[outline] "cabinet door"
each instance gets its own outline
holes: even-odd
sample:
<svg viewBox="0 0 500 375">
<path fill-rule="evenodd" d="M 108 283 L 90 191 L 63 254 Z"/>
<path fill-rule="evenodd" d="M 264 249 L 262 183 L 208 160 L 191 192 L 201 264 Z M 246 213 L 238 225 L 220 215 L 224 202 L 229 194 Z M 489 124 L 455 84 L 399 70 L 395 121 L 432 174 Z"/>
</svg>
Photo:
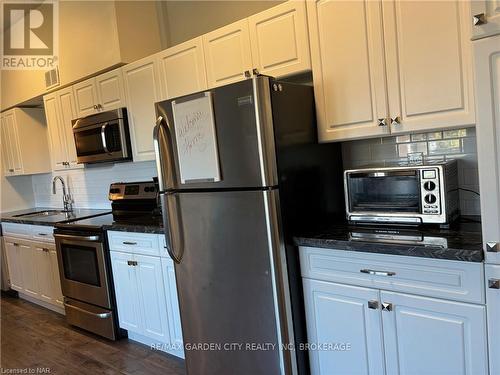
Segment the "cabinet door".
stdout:
<svg viewBox="0 0 500 375">
<path fill-rule="evenodd" d="M 189 41 L 163 51 L 159 55 L 161 81 L 162 85 L 162 98 L 168 99 L 201 91 L 207 89 L 207 83 L 202 38 L 198 37 Z"/>
<path fill-rule="evenodd" d="M 57 93 L 52 93 L 44 96 L 44 105 L 45 113 L 48 129 L 52 167 L 53 171 L 61 170 L 66 168 L 65 164 L 67 160 L 66 147 L 66 140 L 60 126 L 61 122 Z"/>
<path fill-rule="evenodd" d="M 14 174 L 14 170 L 12 161 L 11 142 L 8 129 L 7 120 L 3 114 L 0 119 L 1 121 L 1 125 L 2 159 L 2 165 L 5 176 L 9 176 Z"/>
<path fill-rule="evenodd" d="M 9 239 L 4 238 L 4 244 L 7 258 L 7 262 L 9 270 L 9 276 L 12 289 L 22 292 L 24 287 L 22 269 L 21 267 L 22 263 L 20 252 L 20 247 L 18 243 Z"/>
<path fill-rule="evenodd" d="M 39 298 L 49 303 L 56 303 L 53 299 L 52 275 L 51 268 L 51 261 L 48 248 L 43 246 L 47 245 L 45 244 L 35 243 L 37 244 L 33 244 L 33 248 L 35 256 L 34 260 L 37 266 L 36 273 L 38 285 L 38 294 Z"/>
<path fill-rule="evenodd" d="M 38 283 L 38 276 L 37 251 L 35 247 L 29 244 L 25 243 L 19 243 L 19 251 L 20 255 L 21 265 L 23 284 L 23 288 L 22 292 L 34 297 L 39 297 L 40 287 Z"/>
<path fill-rule="evenodd" d="M 155 125 L 156 116 L 154 104 L 159 101 L 161 96 L 157 57 L 158 56 L 154 55 L 122 67 L 128 107 L 129 122 L 134 161 L 155 160 L 153 140 L 153 129 Z"/>
<path fill-rule="evenodd" d="M 73 85 L 73 90 L 75 99 L 76 111 L 77 118 L 84 117 L 96 113 L 97 111 L 96 105 L 98 104 L 98 100 L 96 87 L 94 78 Z"/>
<path fill-rule="evenodd" d="M 391 304 L 388 308 L 382 311 L 386 365 L 388 374 L 413 374 L 440 375 L 444 374 L 483 375 L 488 374 L 488 367 L 485 305 L 468 304 L 382 291 L 381 296 L 382 305 Z"/>
<path fill-rule="evenodd" d="M 308 338 L 308 343 L 312 346 L 309 352 L 312 375 L 326 374 L 330 375 L 359 374 L 384 374 L 382 327 L 379 306 L 379 294 L 377 290 L 331 283 L 304 278 L 303 282 Z M 340 345 L 337 349 L 326 346 L 334 344 Z M 342 344 L 349 344 L 349 348 L 342 349 Z"/>
<path fill-rule="evenodd" d="M 143 334 L 152 339 L 165 343 L 169 343 L 170 339 L 167 316 L 167 309 L 163 281 L 161 262 L 160 258 L 156 257 L 140 255 L 135 255 L 134 258 L 138 263 L 134 268 L 136 272 L 137 282 L 141 304 L 141 311 L 143 319 Z"/>
<path fill-rule="evenodd" d="M 73 169 L 78 168 L 83 168 L 83 164 L 77 164 L 77 156 L 76 149 L 72 127 L 72 120 L 77 119 L 74 94 L 72 88 L 68 88 L 57 91 L 59 114 L 59 127 L 60 137 L 63 141 L 66 155 L 66 169 L 71 168 Z"/>
<path fill-rule="evenodd" d="M 179 306 L 176 282 L 174 265 L 172 259 L 161 258 L 162 269 L 165 293 L 168 311 L 168 320 L 171 343 L 182 352 L 183 337 L 182 339 L 182 330 Z"/>
<path fill-rule="evenodd" d="M 391 119 L 400 118 L 390 126 L 393 133 L 413 131 L 425 131 L 446 127 L 469 126 L 475 124 L 475 119 L 470 32 L 470 1 L 394 1 L 383 1 L 384 32 L 387 64 L 389 111 Z"/>
<path fill-rule="evenodd" d="M 245 71 L 251 71 L 253 67 L 248 26 L 248 20 L 245 19 L 218 29 L 203 36 L 203 47 L 205 55 L 208 85 L 211 88 L 231 83 L 245 79 Z"/>
<path fill-rule="evenodd" d="M 386 93 L 385 70 L 383 50 L 381 3 L 377 1 L 343 1 L 328 0 L 307 2 L 312 64 L 318 122 L 319 141 L 328 141 L 378 136 L 389 133 L 389 126 L 382 126 L 388 112 Z"/>
<path fill-rule="evenodd" d="M 481 38 L 497 34 L 500 34 L 500 0 L 476 0 L 471 2 L 471 14 L 470 22 L 474 25 L 472 31 L 473 39 Z"/>
<path fill-rule="evenodd" d="M 122 69 L 117 69 L 100 75 L 95 78 L 97 94 L 97 104 L 100 105 L 99 110 L 109 110 L 126 107 L 126 103 L 123 84 Z"/>
<path fill-rule="evenodd" d="M 477 107 L 477 131 L 478 157 L 481 201 L 482 228 L 485 245 L 490 242 L 494 244 L 497 243 L 496 252 L 486 251 L 486 262 L 500 264 L 500 174 L 498 159 L 498 150 L 500 150 L 500 35 L 475 41 L 474 43 L 475 72 Z"/>
<path fill-rule="evenodd" d="M 57 251 L 53 248 L 49 248 L 48 256 L 50 259 L 50 266 L 51 288 L 51 296 L 52 302 L 61 307 L 64 307 L 63 298 L 64 298 L 62 293 L 61 286 L 60 276 L 57 255 Z"/>
<path fill-rule="evenodd" d="M 311 70 L 308 30 L 305 1 L 288 1 L 284 3 L 252 16 L 248 18 L 253 65 L 260 73 L 276 77 L 285 76 Z"/>
<path fill-rule="evenodd" d="M 489 353 L 490 373 L 491 375 L 500 374 L 500 312 L 500 265 L 485 265 L 486 287 L 487 312 L 488 320 Z"/>
<path fill-rule="evenodd" d="M 19 141 L 19 137 L 17 127 L 21 125 L 17 123 L 15 113 L 16 109 L 8 112 L 4 116 L 4 125 L 6 129 L 8 136 L 10 153 L 11 159 L 10 158 L 11 164 L 9 170 L 13 169 L 13 174 L 23 174 L 22 158 Z"/>
<path fill-rule="evenodd" d="M 135 267 L 129 264 L 129 261 L 133 261 L 133 255 L 111 251 L 111 262 L 115 293 L 117 302 L 119 325 L 121 328 L 142 334 L 143 333 L 142 326 L 138 288 Z"/>
</svg>

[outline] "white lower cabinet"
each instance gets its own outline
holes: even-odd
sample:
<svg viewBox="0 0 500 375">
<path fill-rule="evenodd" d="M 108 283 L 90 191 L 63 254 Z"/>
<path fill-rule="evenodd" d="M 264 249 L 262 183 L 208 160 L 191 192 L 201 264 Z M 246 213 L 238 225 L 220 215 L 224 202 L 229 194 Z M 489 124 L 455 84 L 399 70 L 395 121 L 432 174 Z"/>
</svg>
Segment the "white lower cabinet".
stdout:
<svg viewBox="0 0 500 375">
<path fill-rule="evenodd" d="M 447 374 L 480 375 L 495 374 L 499 372 L 488 372 L 488 351 L 486 313 L 486 306 L 481 303 L 467 303 L 405 293 L 403 289 L 396 292 L 383 290 L 383 286 L 371 287 L 341 284 L 325 280 L 332 277 L 331 271 L 341 272 L 339 264 L 323 262 L 323 273 L 317 273 L 318 279 L 311 279 L 311 262 L 304 262 L 313 254 L 317 254 L 320 249 L 300 248 L 309 349 L 309 355 L 312 375 L 361 374 L 443 375 Z M 373 280 L 351 278 L 352 284 L 371 282 L 373 286 L 385 284 L 390 287 L 389 279 L 393 276 L 373 275 Z M 364 256 L 368 265 L 381 255 L 353 253 L 357 260 Z M 427 266 L 417 264 L 422 261 L 405 256 L 408 267 L 420 267 L 423 271 Z M 386 267 L 391 268 L 402 257 L 387 255 Z M 490 307 L 489 316 L 500 313 L 499 303 Z M 427 259 L 429 266 L 433 263 L 446 265 L 448 261 Z M 344 271 L 347 278 L 351 270 L 347 267 Z M 483 277 L 478 277 L 476 282 L 482 284 Z M 474 267 L 469 270 L 465 268 L 463 278 Z M 490 324 L 490 338 L 492 329 L 499 328 Z M 326 255 L 333 250 L 322 249 Z M 413 280 L 408 273 L 405 280 Z"/>
<path fill-rule="evenodd" d="M 60 313 L 64 313 L 63 298 L 61 288 L 57 256 L 54 242 L 50 241 L 33 241 L 22 238 L 10 237 L 4 237 L 4 243 L 7 259 L 11 288 L 19 292 L 21 297 L 29 299 L 32 303 L 37 303 Z M 26 226 L 32 229 L 37 233 L 37 227 L 33 226 Z"/>
<path fill-rule="evenodd" d="M 144 255 L 153 252 L 160 254 L 161 235 L 137 233 L 108 232 L 114 286 L 117 302 L 119 326 L 127 330 L 130 338 L 148 345 L 159 345 L 158 348 L 176 356 L 183 357 L 182 340 L 182 333 L 173 264 L 171 260 L 160 256 Z M 149 239 L 153 245 L 145 248 L 141 246 L 122 248 L 123 241 L 117 240 L 125 236 L 129 239 L 125 242 L 138 244 Z"/>
<path fill-rule="evenodd" d="M 490 265 L 485 265 L 486 287 L 487 312 L 488 320 L 489 353 L 490 375 L 495 375 L 500 374 L 500 265 Z"/>
<path fill-rule="evenodd" d="M 381 317 L 378 309 L 379 303 L 379 290 L 344 285 L 309 279 L 303 280 L 308 335 L 311 373 L 316 374 L 342 375 L 349 374 L 371 374 L 376 375 L 384 373 L 384 362 Z M 331 347 L 335 344 L 339 347 Z"/>
<path fill-rule="evenodd" d="M 382 291 L 381 296 L 382 306 L 389 306 L 382 310 L 384 341 L 387 374 L 424 374 L 428 375 L 461 374 L 473 375 L 488 374 L 488 362 L 485 306 L 461 303 L 430 298 Z"/>
</svg>

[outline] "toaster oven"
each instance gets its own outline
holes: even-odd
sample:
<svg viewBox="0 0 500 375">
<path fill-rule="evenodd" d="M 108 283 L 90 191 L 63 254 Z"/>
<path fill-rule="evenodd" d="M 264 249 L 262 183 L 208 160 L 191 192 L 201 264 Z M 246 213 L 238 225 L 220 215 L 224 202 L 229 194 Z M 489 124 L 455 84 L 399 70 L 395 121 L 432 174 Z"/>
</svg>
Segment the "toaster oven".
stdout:
<svg viewBox="0 0 500 375">
<path fill-rule="evenodd" d="M 430 224 L 438 224 L 445 225 L 450 223 L 458 216 L 459 210 L 457 160 L 452 160 L 418 165 L 401 165 L 390 167 L 380 167 L 348 170 L 344 171 L 344 182 L 347 219 L 351 222 L 364 223 L 389 223 L 409 225 Z"/>
</svg>

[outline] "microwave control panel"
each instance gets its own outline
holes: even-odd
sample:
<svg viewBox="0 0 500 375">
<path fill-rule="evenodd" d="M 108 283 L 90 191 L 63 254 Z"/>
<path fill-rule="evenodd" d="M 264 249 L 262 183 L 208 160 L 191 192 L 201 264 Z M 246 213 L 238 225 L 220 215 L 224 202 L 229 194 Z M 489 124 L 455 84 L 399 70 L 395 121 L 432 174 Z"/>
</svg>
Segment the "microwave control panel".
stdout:
<svg viewBox="0 0 500 375">
<path fill-rule="evenodd" d="M 428 169 L 424 169 L 420 170 L 421 175 L 420 178 L 421 183 L 422 213 L 425 214 L 441 214 L 440 186 L 439 179 L 439 172 L 437 168 L 432 168 Z"/>
</svg>

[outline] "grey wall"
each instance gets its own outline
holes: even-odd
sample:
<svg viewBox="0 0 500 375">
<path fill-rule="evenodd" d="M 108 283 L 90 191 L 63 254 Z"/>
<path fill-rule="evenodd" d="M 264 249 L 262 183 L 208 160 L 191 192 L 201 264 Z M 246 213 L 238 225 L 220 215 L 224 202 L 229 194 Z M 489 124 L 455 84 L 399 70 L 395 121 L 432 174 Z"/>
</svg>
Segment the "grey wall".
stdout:
<svg viewBox="0 0 500 375">
<path fill-rule="evenodd" d="M 163 26 L 165 33 L 163 37 L 165 45 L 164 48 L 170 47 L 231 23 L 247 17 L 276 5 L 284 1 L 162 1 L 160 5 L 160 12 L 163 18 Z"/>
<path fill-rule="evenodd" d="M 459 187 L 479 192 L 478 165 L 477 159 L 476 138 L 475 128 L 466 128 L 468 129 L 450 130 L 406 135 L 394 137 L 376 138 L 364 140 L 344 142 L 342 146 L 343 160 L 345 169 L 355 168 L 372 164 L 382 164 L 390 162 L 406 161 L 408 153 L 421 152 L 426 159 L 440 159 L 453 158 L 458 159 Z M 480 201 L 478 195 L 465 191 L 460 191 L 460 207 L 462 215 L 480 215 Z"/>
</svg>

